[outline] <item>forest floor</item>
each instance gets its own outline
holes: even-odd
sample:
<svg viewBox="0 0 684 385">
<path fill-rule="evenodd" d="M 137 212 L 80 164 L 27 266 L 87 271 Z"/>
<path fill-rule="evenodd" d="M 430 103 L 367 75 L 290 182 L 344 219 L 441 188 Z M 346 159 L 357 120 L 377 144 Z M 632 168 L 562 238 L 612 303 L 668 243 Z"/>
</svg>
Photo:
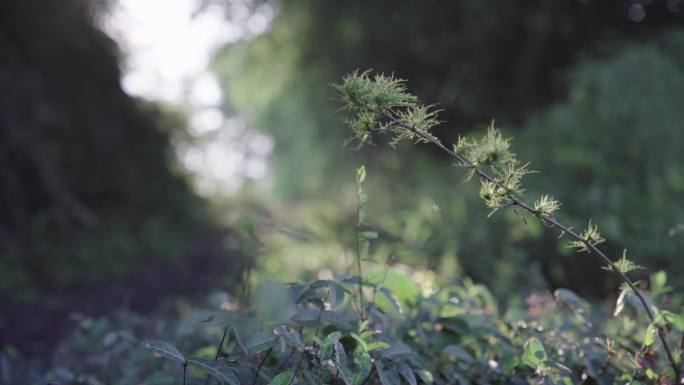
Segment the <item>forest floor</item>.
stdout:
<svg viewBox="0 0 684 385">
<path fill-rule="evenodd" d="M 123 310 L 143 314 L 154 312 L 164 300 L 203 298 L 213 290 L 228 289 L 227 284 L 239 270 L 235 268 L 236 262 L 244 260 L 234 236 L 227 231 L 198 238 L 189 249 L 188 253 L 177 263 L 155 266 L 146 266 L 123 276 L 75 285 L 67 288 L 48 290 L 41 294 L 38 300 L 31 302 L 19 302 L 5 299 L 0 312 L 0 347 L 10 345 L 18 349 L 24 357 L 45 363 L 50 361 L 60 342 L 69 336 L 76 325 L 74 314 L 96 317 Z"/>
</svg>

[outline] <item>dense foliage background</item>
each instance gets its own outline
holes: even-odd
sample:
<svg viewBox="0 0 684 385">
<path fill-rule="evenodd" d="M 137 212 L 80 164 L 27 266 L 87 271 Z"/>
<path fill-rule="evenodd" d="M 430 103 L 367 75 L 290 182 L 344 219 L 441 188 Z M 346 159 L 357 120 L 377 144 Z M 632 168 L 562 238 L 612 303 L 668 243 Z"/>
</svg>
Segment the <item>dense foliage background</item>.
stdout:
<svg viewBox="0 0 684 385">
<path fill-rule="evenodd" d="M 650 274 L 667 270 L 668 291 L 683 288 L 684 198 L 684 4 L 680 1 L 456 1 L 245 1 L 248 11 L 269 6 L 275 15 L 266 32 L 224 46 L 210 63 L 225 95 L 221 107 L 227 115 L 238 116 L 273 139 L 269 179 L 228 196 L 199 197 L 188 182 L 194 177 L 176 158 L 174 145 L 189 134 L 184 109 L 126 95 L 120 86 L 122 52 L 99 26 L 116 1 L 67 0 L 60 3 L 25 0 L 0 3 L 0 298 L 8 304 L 0 310 L 0 358 L 19 368 L 11 373 L 45 373 L 55 365 L 74 373 L 72 382 L 88 383 L 79 373 L 102 379 L 118 377 L 118 371 L 103 374 L 101 366 L 79 367 L 81 358 L 95 354 L 101 341 L 134 341 L 143 337 L 177 336 L 184 348 L 208 357 L 221 327 L 190 333 L 179 319 L 194 313 L 211 292 L 228 292 L 230 300 L 208 300 L 214 308 L 230 302 L 235 309 L 255 311 L 250 301 L 264 281 L 317 281 L 354 273 L 356 191 L 354 170 L 365 163 L 368 222 L 364 225 L 378 233 L 367 255 L 380 266 L 394 266 L 415 280 L 422 294 L 445 284 L 472 300 L 463 312 L 486 314 L 510 326 L 495 325 L 505 335 L 520 314 L 542 314 L 537 321 L 547 328 L 568 327 L 574 333 L 603 333 L 615 339 L 633 334 L 626 344 L 639 351 L 645 326 L 601 322 L 601 332 L 558 323 L 548 306 L 551 291 L 568 287 L 594 304 L 597 320 L 611 314 L 619 283 L 589 256 L 575 254 L 539 223 L 508 211 L 490 216 L 478 197 L 478 184 L 462 183 L 465 174 L 433 147 L 402 144 L 394 151 L 381 138 L 374 147 L 354 148 L 335 101 L 331 86 L 352 70 L 368 68 L 409 79 L 409 88 L 425 102 L 443 109 L 434 132 L 448 143 L 463 135 L 480 135 L 494 118 L 521 157 L 541 172 L 527 177 L 527 194 L 550 193 L 564 203 L 559 218 L 581 229 L 590 217 L 608 240 L 605 246 L 616 257 L 624 250 L 645 269 L 634 272 L 646 288 L 665 287 L 664 277 Z M 143 378 L 154 370 L 133 365 L 145 355 L 127 345 L 106 358 L 130 370 L 125 378 Z M 465 347 L 468 356 L 490 350 L 494 360 L 499 350 L 496 343 L 474 346 L 452 336 L 436 345 Z M 197 0 L 198 11 L 217 5 L 225 8 L 227 22 L 235 17 L 236 1 Z M 420 304 L 431 296 L 406 297 L 415 312 L 401 320 L 407 325 L 421 321 Z M 654 298 L 681 313 L 680 298 L 654 294 Z M 522 349 L 530 334 L 512 336 L 511 344 Z M 541 342 L 557 344 L 542 332 Z M 56 319 L 52 331 L 43 318 Z M 481 361 L 481 370 L 487 374 L 489 361 Z M 478 332 L 486 340 L 491 330 Z"/>
<path fill-rule="evenodd" d="M 518 268 L 534 260 L 552 284 L 567 285 L 574 281 L 585 294 L 598 294 L 614 284 L 596 279 L 599 270 L 568 266 L 567 251 L 556 248 L 554 239 L 540 239 L 540 229 L 522 225 L 518 219 L 485 225 L 470 186 L 460 185 L 458 173 L 443 171 L 444 160 L 427 148 L 393 154 L 382 148 L 352 153 L 340 145 L 349 134 L 342 128 L 327 86 L 355 68 L 370 68 L 406 78 L 419 97 L 444 109 L 440 117 L 448 123 L 435 131 L 448 141 L 486 126 L 492 118 L 515 139 L 514 147 L 543 172 L 530 178 L 533 187 L 556 194 L 565 204 L 572 224 L 580 227 L 588 216 L 596 219 L 616 246 L 628 247 L 642 265 L 661 268 L 680 260 L 683 237 L 670 237 L 668 232 L 681 222 L 682 215 L 674 197 L 682 194 L 681 177 L 680 90 L 682 33 L 675 28 L 682 17 L 660 1 L 646 6 L 647 17 L 637 24 L 628 17 L 628 4 L 597 2 L 477 2 L 439 3 L 327 2 L 285 1 L 270 33 L 251 41 L 227 47 L 214 64 L 230 96 L 227 108 L 235 108 L 272 135 L 276 142 L 273 163 L 277 194 L 291 199 L 312 201 L 324 197 L 326 201 L 347 179 L 356 163 L 366 160 L 383 205 L 378 225 L 413 248 L 393 251 L 402 262 L 437 267 L 448 276 L 461 271 L 490 284 L 498 294 L 528 280 Z M 326 208 L 320 215 L 343 219 Z M 430 209 L 434 202 L 440 207 L 439 215 Z"/>
</svg>

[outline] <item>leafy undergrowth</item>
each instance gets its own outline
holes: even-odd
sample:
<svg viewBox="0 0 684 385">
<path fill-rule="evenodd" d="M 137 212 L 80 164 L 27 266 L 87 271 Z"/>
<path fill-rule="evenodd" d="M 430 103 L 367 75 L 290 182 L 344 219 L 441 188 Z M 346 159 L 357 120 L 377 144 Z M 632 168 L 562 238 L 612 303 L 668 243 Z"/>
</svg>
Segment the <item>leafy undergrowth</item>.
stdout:
<svg viewBox="0 0 684 385">
<path fill-rule="evenodd" d="M 181 316 L 176 323 L 130 315 L 106 320 L 82 319 L 75 335 L 60 349 L 55 362 L 59 365 L 44 377 L 27 367 L 22 368 L 16 353 L 7 348 L 2 355 L 2 383 L 40 383 L 49 380 L 62 384 L 239 384 L 471 384 L 566 384 L 589 383 L 610 384 L 671 383 L 668 363 L 656 345 L 655 330 L 628 289 L 619 298 L 613 317 L 566 289 L 532 292 L 520 306 L 510 306 L 504 314 L 486 287 L 465 279 L 436 289 L 417 284 L 426 274 L 397 266 L 368 268 L 363 277 L 363 308 L 358 296 L 359 277 L 343 276 L 301 284 L 263 283 L 254 293 L 252 306 L 246 307 L 227 296 L 215 297 L 206 311 L 179 306 Z M 681 308 L 682 298 L 667 286 L 665 273 L 660 272 L 650 276 L 648 298 L 655 310 L 662 307 Z M 684 328 L 684 317 L 661 310 L 657 319 L 669 332 L 668 337 L 674 344 Z M 140 342 L 138 335 L 155 336 L 163 339 L 146 339 Z"/>
<path fill-rule="evenodd" d="M 434 274 L 395 264 L 383 265 L 373 259 L 371 244 L 384 242 L 366 223 L 365 167 L 357 170 L 356 233 L 354 275 L 337 273 L 308 283 L 261 282 L 247 304 L 225 297 L 208 310 L 183 309 L 183 319 L 171 327 L 162 319 L 126 318 L 126 323 L 110 325 L 105 321 L 82 320 L 83 332 L 66 345 L 57 367 L 47 377 L 60 383 L 111 384 L 228 384 L 315 385 L 474 384 L 680 384 L 684 326 L 683 297 L 667 285 L 666 272 L 653 273 L 647 281 L 634 281 L 628 275 L 642 268 L 627 258 L 626 251 L 614 261 L 598 246 L 606 241 L 592 222 L 580 233 L 556 219 L 560 202 L 544 194 L 531 205 L 524 200 L 521 179 L 532 171 L 509 150 L 509 143 L 493 125 L 482 139 L 461 138 L 453 147 L 445 145 L 429 130 L 439 123 L 437 109 L 423 105 L 407 91 L 404 80 L 357 71 L 336 88 L 350 116 L 348 122 L 359 145 L 371 142 L 375 134 L 389 134 L 393 145 L 406 140 L 435 145 L 456 160 L 456 165 L 466 169 L 468 177 L 481 180 L 480 196 L 492 213 L 508 208 L 519 209 L 569 240 L 569 247 L 596 255 L 603 269 L 618 276 L 623 284 L 614 309 L 596 308 L 567 288 L 528 293 L 523 304 L 507 303 L 505 312 L 499 309 L 500 304 L 485 286 L 466 278 L 433 286 Z M 1 358 L 2 382 L 20 382 L 22 367 L 13 372 L 4 369 L 20 359 L 8 349 Z M 140 342 L 135 338 L 142 333 L 147 338 Z"/>
</svg>

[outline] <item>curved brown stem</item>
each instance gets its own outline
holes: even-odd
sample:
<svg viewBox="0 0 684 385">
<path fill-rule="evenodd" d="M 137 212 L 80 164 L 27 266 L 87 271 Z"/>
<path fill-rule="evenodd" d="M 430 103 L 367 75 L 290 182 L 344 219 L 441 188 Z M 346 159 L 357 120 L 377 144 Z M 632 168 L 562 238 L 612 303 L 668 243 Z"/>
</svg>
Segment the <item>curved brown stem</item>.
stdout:
<svg viewBox="0 0 684 385">
<path fill-rule="evenodd" d="M 620 271 L 614 262 L 590 240 L 586 239 L 569 227 L 563 224 L 553 217 L 541 214 L 522 199 L 522 198 L 510 193 L 510 199 L 509 206 L 517 206 L 527 211 L 537 217 L 551 228 L 556 227 L 563 231 L 576 240 L 580 241 L 595 255 L 604 263 L 617 273 L 620 279 L 632 290 L 639 300 L 643 308 L 651 321 L 655 322 L 655 317 L 651 308 L 632 280 L 624 273 Z M 481 179 L 494 184 L 499 187 L 506 189 L 497 179 L 488 174 L 475 164 L 446 146 L 438 139 L 428 134 L 406 124 L 388 113 L 382 113 L 381 115 L 393 124 L 404 128 L 412 132 L 423 141 L 431 143 L 436 146 L 449 155 L 457 159 L 461 166 L 470 169 Z M 680 379 L 680 372 L 676 363 L 662 327 L 658 326 L 658 335 L 675 375 L 677 383 Z"/>
</svg>

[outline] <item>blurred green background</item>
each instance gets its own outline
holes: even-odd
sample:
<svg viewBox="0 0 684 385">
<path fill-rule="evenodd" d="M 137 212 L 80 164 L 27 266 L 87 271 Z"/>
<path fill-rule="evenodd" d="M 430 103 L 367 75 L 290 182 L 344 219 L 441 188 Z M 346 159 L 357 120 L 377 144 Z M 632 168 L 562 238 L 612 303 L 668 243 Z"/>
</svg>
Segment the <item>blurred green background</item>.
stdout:
<svg viewBox="0 0 684 385">
<path fill-rule="evenodd" d="M 465 275 L 488 285 L 503 303 L 512 294 L 544 285 L 568 287 L 590 298 L 602 297 L 616 287 L 589 255 L 575 255 L 534 220 L 524 221 L 512 211 L 490 217 L 479 200 L 476 183 L 461 183 L 465 175 L 432 147 L 403 145 L 393 151 L 383 144 L 357 151 L 343 144 L 350 133 L 343 127 L 330 85 L 357 68 L 389 73 L 408 80 L 409 88 L 425 101 L 444 109 L 437 134 L 448 142 L 461 135 L 478 134 L 493 119 L 513 141 L 513 150 L 542 172 L 527 177 L 529 198 L 547 191 L 564 203 L 559 217 L 579 230 L 591 217 L 609 241 L 605 249 L 617 257 L 624 249 L 649 272 L 664 268 L 677 288 L 684 284 L 684 131 L 684 1 L 430 1 L 196 0 L 197 15 L 220 8 L 227 24 L 244 22 L 260 12 L 269 14 L 265 28 L 226 43 L 213 53 L 209 68 L 221 86 L 221 113 L 239 119 L 272 142 L 267 176 L 227 193 L 197 194 L 197 172 L 179 159 L 181 144 L 213 139 L 219 134 L 192 136 L 186 107 L 129 95 L 121 86 L 125 54 L 101 24 L 116 6 L 116 0 L 10 1 L 0 3 L 0 296 L 14 304 L 1 312 L 0 321 L 10 336 L 15 312 L 27 303 L 45 309 L 46 293 L 61 295 L 59 309 L 78 310 L 83 286 L 95 290 L 112 282 L 133 288 L 151 272 L 178 270 L 192 273 L 181 278 L 206 291 L 248 285 L 265 276 L 287 281 L 349 269 L 354 241 L 354 170 L 364 163 L 368 169 L 369 225 L 381 234 L 371 253 L 374 259 L 433 269 L 442 280 Z M 178 286 L 178 275 L 162 276 L 156 286 L 158 298 Z M 208 270 L 221 272 L 215 280 L 201 278 Z"/>
<path fill-rule="evenodd" d="M 275 139 L 272 161 L 275 196 L 286 200 L 311 216 L 293 225 L 304 226 L 325 242 L 339 237 L 341 248 L 353 240 L 344 226 L 352 203 L 348 193 L 353 169 L 364 162 L 369 170 L 371 222 L 391 241 L 377 251 L 379 260 L 393 255 L 400 262 L 432 268 L 448 277 L 462 272 L 488 284 L 500 295 L 530 283 L 529 270 L 552 284 L 573 287 L 587 296 L 601 294 L 616 283 L 605 280 L 589 256 L 574 255 L 531 220 L 526 225 L 514 213 L 498 214 L 490 221 L 476 195 L 477 184 L 462 184 L 463 172 L 453 169 L 437 149 L 426 146 L 404 146 L 393 152 L 384 145 L 356 152 L 340 145 L 349 134 L 341 126 L 329 85 L 357 68 L 389 73 L 409 80 L 408 86 L 425 101 L 444 109 L 438 134 L 447 141 L 480 130 L 494 118 L 506 135 L 514 137 L 513 149 L 542 173 L 528 177 L 530 197 L 548 191 L 564 203 L 561 218 L 579 229 L 592 217 L 610 241 L 609 248 L 618 255 L 624 247 L 643 266 L 681 271 L 683 237 L 673 235 L 684 214 L 678 198 L 684 197 L 682 122 L 684 33 L 676 28 L 683 20 L 675 2 L 653 2 L 643 7 L 637 3 L 556 1 L 532 2 L 433 2 L 357 1 L 345 2 L 283 1 L 269 32 L 252 41 L 227 46 L 213 61 L 227 95 L 226 108 L 238 110 Z M 286 258 L 269 264 L 272 273 L 295 266 Z M 284 252 L 281 244 L 271 252 L 275 260 Z M 311 244 L 308 253 L 319 254 L 319 245 Z"/>
</svg>

